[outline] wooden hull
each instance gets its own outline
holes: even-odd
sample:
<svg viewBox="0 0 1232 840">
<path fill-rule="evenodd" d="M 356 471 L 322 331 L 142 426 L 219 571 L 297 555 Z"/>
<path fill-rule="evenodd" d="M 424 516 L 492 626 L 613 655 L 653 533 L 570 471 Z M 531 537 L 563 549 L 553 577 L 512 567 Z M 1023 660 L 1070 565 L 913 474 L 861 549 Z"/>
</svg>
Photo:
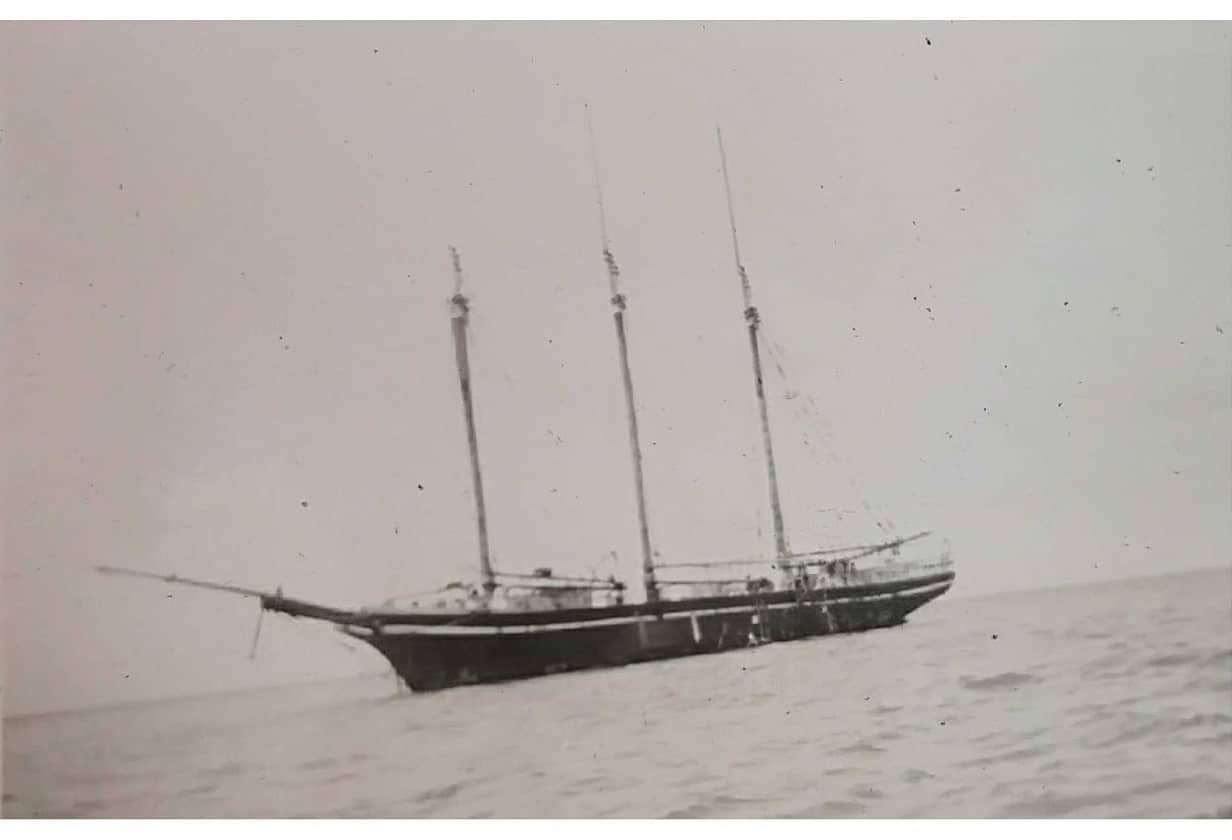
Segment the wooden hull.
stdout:
<svg viewBox="0 0 1232 840">
<path fill-rule="evenodd" d="M 776 592 L 734 597 L 706 598 L 551 614 L 465 616 L 465 620 L 442 624 L 437 616 L 391 615 L 371 624 L 343 626 L 344 631 L 371 644 L 389 660 L 404 682 L 414 691 L 430 691 L 468 684 L 514 680 L 568 671 L 695 655 L 831 634 L 862 631 L 901 624 L 907 615 L 950 589 L 954 575 L 948 572 L 912 581 L 804 593 Z"/>
</svg>

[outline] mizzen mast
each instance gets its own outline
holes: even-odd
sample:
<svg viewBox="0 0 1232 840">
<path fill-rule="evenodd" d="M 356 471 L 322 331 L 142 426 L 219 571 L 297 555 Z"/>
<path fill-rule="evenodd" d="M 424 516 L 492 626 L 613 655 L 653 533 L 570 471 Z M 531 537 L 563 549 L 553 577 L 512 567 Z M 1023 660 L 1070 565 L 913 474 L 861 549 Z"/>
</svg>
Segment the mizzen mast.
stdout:
<svg viewBox="0 0 1232 840">
<path fill-rule="evenodd" d="M 760 319 L 759 312 L 753 303 L 751 285 L 741 258 L 726 158 L 720 127 L 716 128 L 735 262 L 741 284 L 744 306 L 744 315 L 747 325 L 753 364 L 755 388 L 759 409 L 768 479 L 770 500 L 777 558 L 781 560 L 789 555 L 782 514 L 776 468 L 775 464 L 761 362 L 759 331 Z"/>
<path fill-rule="evenodd" d="M 450 251 L 455 281 L 455 293 L 451 299 L 452 309 L 451 319 L 457 365 L 466 426 L 476 512 L 482 582 L 485 598 L 490 598 L 496 587 L 495 576 L 491 562 L 484 498 L 472 397 L 467 335 L 469 311 L 468 300 L 462 293 L 462 272 L 459 254 L 451 245 Z"/>
<path fill-rule="evenodd" d="M 628 352 L 625 318 L 626 300 L 619 287 L 619 270 L 611 250 L 606 225 L 606 220 L 594 133 L 587 109 L 587 121 L 602 242 L 602 253 L 609 281 L 610 298 L 617 337 L 622 378 L 626 401 L 628 426 L 635 484 L 640 540 L 643 563 L 643 580 L 647 601 L 654 602 L 660 600 L 655 574 L 653 554 L 649 534 L 639 430 Z"/>
</svg>

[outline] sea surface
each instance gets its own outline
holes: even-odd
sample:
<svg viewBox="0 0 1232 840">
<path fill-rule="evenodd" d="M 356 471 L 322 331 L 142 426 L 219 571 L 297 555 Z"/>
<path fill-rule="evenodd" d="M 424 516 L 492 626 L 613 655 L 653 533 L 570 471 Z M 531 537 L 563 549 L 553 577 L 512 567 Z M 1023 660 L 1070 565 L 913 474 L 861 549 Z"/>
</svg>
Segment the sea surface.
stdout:
<svg viewBox="0 0 1232 840">
<path fill-rule="evenodd" d="M 767 646 L 750 650 L 423 695 L 396 694 L 391 675 L 6 720 L 4 724 L 4 815 L 12 817 L 1157 817 L 1232 816 L 1232 570 L 978 598 L 942 597 L 899 628 Z"/>
</svg>

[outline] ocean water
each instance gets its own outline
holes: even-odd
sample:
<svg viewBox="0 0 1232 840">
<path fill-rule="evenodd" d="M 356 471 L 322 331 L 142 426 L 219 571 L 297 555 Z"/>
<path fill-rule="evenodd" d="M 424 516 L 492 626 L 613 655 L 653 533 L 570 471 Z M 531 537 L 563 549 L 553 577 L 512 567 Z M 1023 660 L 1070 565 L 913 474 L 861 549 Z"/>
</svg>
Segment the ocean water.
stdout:
<svg viewBox="0 0 1232 840">
<path fill-rule="evenodd" d="M 4 814 L 9 817 L 1136 817 L 1232 816 L 1232 571 L 1219 571 L 972 599 L 942 597 L 899 628 L 769 646 L 743 651 L 425 695 L 397 694 L 390 676 L 6 720 L 4 724 Z"/>
</svg>

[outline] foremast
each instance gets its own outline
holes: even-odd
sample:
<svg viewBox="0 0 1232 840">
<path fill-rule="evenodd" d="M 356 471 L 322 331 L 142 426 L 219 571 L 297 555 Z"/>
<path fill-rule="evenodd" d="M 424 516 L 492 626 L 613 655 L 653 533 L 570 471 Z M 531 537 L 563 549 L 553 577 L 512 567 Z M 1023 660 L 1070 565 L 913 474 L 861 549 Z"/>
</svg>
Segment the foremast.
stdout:
<svg viewBox="0 0 1232 840">
<path fill-rule="evenodd" d="M 655 575 L 653 553 L 650 542 L 638 422 L 629 361 L 625 321 L 626 298 L 617 290 L 616 281 L 619 272 L 609 249 L 605 248 L 603 253 L 608 269 L 612 287 L 611 301 L 618 344 L 622 379 L 627 405 L 627 416 L 636 492 L 640 542 L 643 561 L 643 581 L 648 602 L 656 602 L 659 596 Z"/>
<path fill-rule="evenodd" d="M 468 300 L 461 292 L 462 272 L 459 254 L 455 248 L 449 247 L 455 280 L 455 293 L 451 299 L 452 309 L 451 319 L 459 381 L 467 432 L 467 438 L 477 522 L 480 569 L 485 604 L 490 599 L 497 586 L 491 560 L 484 497 L 472 396 L 467 333 L 469 314 Z"/>
<path fill-rule="evenodd" d="M 741 258 L 726 158 L 722 137 L 721 128 L 716 128 L 734 256 L 743 296 L 744 314 L 747 326 L 753 365 L 755 391 L 758 403 L 768 480 L 770 503 L 775 541 L 776 557 L 780 562 L 790 555 L 785 533 L 771 434 L 761 361 L 759 330 L 760 322 L 759 312 L 753 302 L 751 284 Z"/>
<path fill-rule="evenodd" d="M 627 419 L 636 496 L 642 564 L 643 582 L 647 601 L 653 603 L 659 601 L 659 590 L 655 575 L 653 551 L 650 541 L 639 430 L 632 378 L 628 355 L 628 346 L 625 320 L 627 301 L 619 286 L 619 270 L 610 247 L 607 230 L 601 182 L 593 132 L 587 111 L 587 121 L 591 150 L 602 243 L 602 253 L 609 283 L 610 301 L 617 338 L 619 360 L 627 411 Z"/>
</svg>

